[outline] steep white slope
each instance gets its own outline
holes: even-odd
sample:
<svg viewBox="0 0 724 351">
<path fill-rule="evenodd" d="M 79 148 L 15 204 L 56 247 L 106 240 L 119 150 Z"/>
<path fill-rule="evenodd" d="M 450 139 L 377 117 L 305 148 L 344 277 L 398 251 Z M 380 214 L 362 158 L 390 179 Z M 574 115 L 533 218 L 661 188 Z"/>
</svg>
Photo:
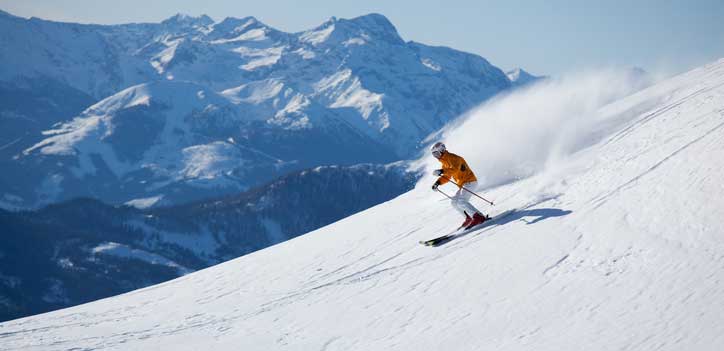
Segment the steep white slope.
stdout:
<svg viewBox="0 0 724 351">
<path fill-rule="evenodd" d="M 724 186 L 724 59 L 659 84 L 604 108 L 597 117 L 621 127 L 547 172 L 485 191 L 497 201 L 493 213 L 509 208 L 520 209 L 496 224 L 437 248 L 421 247 L 416 241 L 434 236 L 457 224 L 459 218 L 423 183 L 415 190 L 389 202 L 283 244 L 160 285 L 65 310 L 0 324 L 0 344 L 7 350 L 126 349 L 309 350 L 438 349 L 465 350 L 717 350 L 724 342 L 724 282 Z"/>
</svg>

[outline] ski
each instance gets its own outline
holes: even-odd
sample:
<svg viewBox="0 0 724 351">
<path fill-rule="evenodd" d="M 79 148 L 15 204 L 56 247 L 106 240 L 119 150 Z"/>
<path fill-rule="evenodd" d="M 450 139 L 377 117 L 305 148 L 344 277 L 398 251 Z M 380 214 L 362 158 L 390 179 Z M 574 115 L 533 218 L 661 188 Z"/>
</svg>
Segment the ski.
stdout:
<svg viewBox="0 0 724 351">
<path fill-rule="evenodd" d="M 446 241 L 466 231 L 465 227 L 464 228 L 457 229 L 456 230 L 449 234 L 443 235 L 439 237 L 427 240 L 423 240 L 419 243 L 426 246 L 437 246 Z M 487 223 L 487 219 L 485 222 L 480 225 Z"/>
<path fill-rule="evenodd" d="M 499 220 L 515 212 L 515 209 L 511 209 L 503 212 L 493 217 L 488 217 L 488 219 L 482 223 L 478 225 L 468 229 L 462 228 L 463 229 L 458 229 L 449 234 L 443 235 L 439 237 L 427 240 L 420 241 L 420 244 L 427 246 L 439 246 L 452 240 L 458 237 L 461 237 L 469 233 L 483 228 L 495 223 L 496 220 Z"/>
</svg>

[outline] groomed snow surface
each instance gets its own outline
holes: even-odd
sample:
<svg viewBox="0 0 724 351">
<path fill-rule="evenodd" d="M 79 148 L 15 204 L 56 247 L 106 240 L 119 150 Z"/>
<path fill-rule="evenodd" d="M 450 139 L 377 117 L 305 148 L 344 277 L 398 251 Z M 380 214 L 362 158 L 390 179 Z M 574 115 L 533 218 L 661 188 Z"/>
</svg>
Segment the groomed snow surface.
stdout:
<svg viewBox="0 0 724 351">
<path fill-rule="evenodd" d="M 400 197 L 293 240 L 166 283 L 89 304 L 0 324 L 0 343 L 2 350 L 67 350 L 71 349 L 164 350 L 720 350 L 724 343 L 724 97 L 724 60 L 665 81 L 603 108 L 596 116 L 595 143 L 547 166 L 529 178 L 482 190 L 497 203 L 495 207 L 481 207 L 493 214 L 514 207 L 519 211 L 488 227 L 437 248 L 423 247 L 417 243 L 451 229 L 461 220 L 446 201 L 430 190 L 428 177 L 416 189 Z M 455 148 L 455 140 L 448 140 L 448 148 L 474 160 L 483 150 Z M 446 136 L 464 132 L 452 129 Z M 470 121 L 485 114 L 473 114 Z"/>
</svg>

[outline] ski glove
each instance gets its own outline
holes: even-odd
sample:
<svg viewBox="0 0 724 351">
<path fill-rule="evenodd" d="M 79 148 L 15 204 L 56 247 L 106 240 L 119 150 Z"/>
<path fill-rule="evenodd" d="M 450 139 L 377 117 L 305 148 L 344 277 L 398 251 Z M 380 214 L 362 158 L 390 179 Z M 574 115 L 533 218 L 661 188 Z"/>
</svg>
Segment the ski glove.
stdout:
<svg viewBox="0 0 724 351">
<path fill-rule="evenodd" d="M 437 191 L 438 188 L 440 184 L 438 184 L 440 183 L 436 181 L 432 186 L 432 190 Z"/>
<path fill-rule="evenodd" d="M 443 173 L 443 169 L 436 169 L 438 170 L 434 170 L 433 173 L 436 176 L 442 176 L 444 172 Z"/>
</svg>

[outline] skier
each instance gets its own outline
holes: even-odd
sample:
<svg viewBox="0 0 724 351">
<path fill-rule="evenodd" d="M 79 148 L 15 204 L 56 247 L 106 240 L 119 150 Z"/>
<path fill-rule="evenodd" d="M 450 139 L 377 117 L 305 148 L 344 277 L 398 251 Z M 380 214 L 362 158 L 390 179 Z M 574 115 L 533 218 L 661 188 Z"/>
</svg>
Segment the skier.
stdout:
<svg viewBox="0 0 724 351">
<path fill-rule="evenodd" d="M 431 147 L 431 154 L 441 162 L 442 168 L 434 171 L 433 174 L 439 177 L 432 187 L 433 191 L 438 191 L 439 186 L 446 183 L 453 178 L 457 184 L 459 189 L 451 199 L 452 206 L 466 218 L 460 228 L 469 229 L 482 223 L 489 218 L 485 216 L 469 202 L 472 193 L 462 188 L 465 186 L 474 188 L 477 184 L 477 179 L 463 158 L 457 155 L 447 151 L 445 146 L 442 142 L 437 142 Z"/>
</svg>

